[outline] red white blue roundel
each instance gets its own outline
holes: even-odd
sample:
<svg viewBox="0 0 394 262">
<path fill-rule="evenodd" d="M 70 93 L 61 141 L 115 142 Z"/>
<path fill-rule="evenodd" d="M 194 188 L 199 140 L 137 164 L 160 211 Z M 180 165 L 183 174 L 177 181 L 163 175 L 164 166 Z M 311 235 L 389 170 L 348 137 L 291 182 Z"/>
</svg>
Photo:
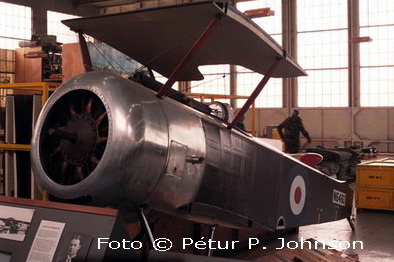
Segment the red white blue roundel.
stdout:
<svg viewBox="0 0 394 262">
<path fill-rule="evenodd" d="M 290 190 L 290 203 L 291 211 L 292 211 L 294 215 L 299 215 L 302 211 L 304 207 L 306 198 L 306 187 L 305 182 L 302 176 L 298 175 L 294 179 L 291 185 Z"/>
</svg>

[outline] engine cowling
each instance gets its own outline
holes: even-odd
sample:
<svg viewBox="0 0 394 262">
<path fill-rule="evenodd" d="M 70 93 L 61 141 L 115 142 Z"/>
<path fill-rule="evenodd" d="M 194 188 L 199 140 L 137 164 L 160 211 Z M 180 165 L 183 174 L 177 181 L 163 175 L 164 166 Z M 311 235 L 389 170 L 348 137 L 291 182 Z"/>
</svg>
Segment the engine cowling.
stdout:
<svg viewBox="0 0 394 262">
<path fill-rule="evenodd" d="M 152 91 L 134 82 L 110 73 L 98 72 L 91 72 L 79 76 L 64 84 L 52 94 L 39 116 L 32 142 L 32 168 L 40 187 L 47 190 L 51 195 L 63 199 L 72 199 L 88 196 L 92 199 L 92 203 L 107 204 L 118 204 L 126 199 L 137 206 L 146 203 L 163 207 L 175 207 L 188 203 L 196 193 L 198 182 L 202 175 L 202 168 L 187 162 L 187 158 L 204 155 L 204 143 L 198 143 L 204 137 L 203 130 L 195 130 L 193 139 L 185 135 L 193 128 L 202 126 L 198 118 L 178 109 L 166 100 L 158 99 Z"/>
</svg>

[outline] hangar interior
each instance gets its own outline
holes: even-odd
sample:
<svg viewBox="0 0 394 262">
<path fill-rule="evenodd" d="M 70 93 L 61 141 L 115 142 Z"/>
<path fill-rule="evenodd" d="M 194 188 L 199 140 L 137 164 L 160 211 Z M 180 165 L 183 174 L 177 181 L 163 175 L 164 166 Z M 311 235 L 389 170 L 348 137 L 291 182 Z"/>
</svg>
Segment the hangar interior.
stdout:
<svg viewBox="0 0 394 262">
<path fill-rule="evenodd" d="M 147 200 L 164 195 L 178 205 L 176 210 L 192 214 L 210 212 L 216 216 L 232 215 L 250 207 L 236 207 L 229 204 L 231 197 L 223 197 L 223 207 L 235 212 L 221 213 L 221 209 L 206 209 L 206 204 L 215 205 L 220 202 L 220 194 L 226 191 L 241 195 L 254 194 L 251 186 L 244 186 L 254 180 L 246 178 L 248 164 L 256 168 L 285 171 L 288 159 L 296 158 L 297 165 L 306 166 L 301 158 L 311 152 L 346 160 L 334 167 L 328 165 L 318 171 L 345 181 L 355 193 L 351 198 L 351 220 L 333 221 L 342 216 L 340 207 L 336 208 L 335 219 L 325 219 L 323 209 L 317 211 L 319 219 L 311 225 L 305 225 L 296 219 L 277 220 L 275 230 L 285 228 L 293 222 L 298 231 L 284 237 L 292 243 L 309 238 L 335 243 L 342 241 L 363 241 L 363 248 L 339 248 L 340 256 L 330 258 L 320 252 L 317 258 L 310 254 L 288 255 L 300 260 L 285 260 L 285 254 L 280 259 L 259 247 L 247 253 L 214 252 L 214 257 L 260 261 L 334 261 L 347 256 L 348 261 L 394 261 L 394 251 L 392 244 L 394 237 L 394 116 L 394 3 L 390 0 L 336 0 L 324 1 L 302 0 L 234 0 L 225 2 L 225 13 L 228 4 L 246 17 L 254 26 L 245 26 L 253 32 L 263 29 L 266 33 L 262 37 L 274 51 L 280 48 L 284 59 L 288 59 L 296 69 L 306 74 L 295 77 L 271 77 L 246 112 L 244 120 L 246 135 L 273 146 L 272 153 L 248 148 L 234 136 L 229 135 L 229 147 L 224 140 L 217 144 L 206 144 L 207 149 L 197 144 L 202 132 L 195 130 L 201 127 L 207 133 L 212 127 L 208 123 L 190 124 L 188 131 L 183 130 L 178 141 L 172 141 L 168 149 L 169 159 L 165 164 L 165 171 L 177 179 L 183 179 L 182 175 L 193 170 L 209 158 L 198 156 L 199 151 L 221 152 L 224 165 L 241 173 L 227 180 L 222 174 L 194 192 L 187 181 L 174 190 L 182 197 L 162 193 L 173 180 L 167 180 L 156 185 Z M 75 78 L 88 71 L 84 57 L 88 51 L 95 71 L 103 74 L 96 77 L 109 78 L 104 72 L 112 72 L 127 79 L 137 72 L 146 72 L 162 85 L 171 82 L 177 68 L 165 77 L 146 66 L 157 58 L 141 63 L 92 36 L 79 34 L 71 30 L 95 30 L 94 25 L 73 20 L 65 25 L 62 20 L 92 17 L 110 17 L 152 9 L 168 11 L 170 6 L 196 5 L 207 1 L 189 0 L 67 0 L 62 1 L 4 0 L 0 2 L 0 145 L 1 155 L 0 196 L 55 202 L 65 196 L 53 196 L 35 182 L 42 179 L 31 171 L 31 147 L 34 127 L 55 133 L 56 138 L 73 142 L 74 122 L 81 126 L 96 125 L 98 135 L 109 148 L 111 134 L 98 128 L 102 120 L 96 116 L 102 109 L 85 105 L 83 99 L 82 107 L 89 119 L 74 117 L 72 99 L 79 99 L 77 94 L 69 96 L 66 90 L 49 103 L 54 109 L 43 110 L 53 127 L 38 116 L 53 92 L 60 87 L 73 89 L 72 83 L 86 85 L 87 81 L 94 82 L 93 77 Z M 248 98 L 269 73 L 261 74 L 241 65 L 214 64 L 198 66 L 203 78 L 169 83 L 176 92 L 196 99 L 201 110 L 206 104 L 232 127 Z M 294 110 L 298 110 L 311 141 L 301 135 L 301 150 L 298 155 L 288 156 L 277 128 Z M 75 157 L 65 157 L 62 168 L 54 170 L 62 175 L 73 165 L 78 176 L 97 172 L 98 163 L 107 156 L 102 152 L 99 157 L 89 159 L 91 167 L 81 168 L 78 153 L 85 150 L 85 145 L 68 150 Z M 128 39 L 151 39 L 153 43 L 162 37 L 158 31 L 156 37 L 137 35 L 124 24 L 115 21 L 107 31 L 114 31 L 109 39 L 123 35 Z M 217 39 L 219 49 L 210 51 L 214 57 L 226 56 L 225 51 L 239 48 L 234 38 Z M 0 249 L 0 261 L 23 261 L 23 255 L 9 257 L 15 247 L 6 236 L 6 250 Z M 201 219 L 200 232 L 196 233 L 196 224 L 192 225 L 193 236 L 214 235 L 214 222 Z M 11 201 L 0 198 L 0 219 L 8 220 Z M 53 119 L 67 111 L 72 119 L 65 126 L 67 132 Z M 280 202 L 282 190 L 287 190 L 285 176 L 280 176 L 275 201 Z M 271 251 L 279 244 L 281 235 L 273 234 L 265 240 Z M 174 19 L 162 22 L 182 24 L 191 13 L 181 11 Z M 104 93 L 90 94 L 87 90 L 79 93 L 92 103 L 96 103 Z M 317 181 L 302 178 L 300 184 L 311 188 L 325 185 Z M 150 139 L 163 144 L 166 138 L 157 135 L 157 130 L 153 125 Z M 167 109 L 175 115 L 176 127 L 187 114 L 173 109 Z M 346 206 L 334 197 L 343 197 L 336 187 L 344 186 L 338 182 L 334 187 L 333 203 Z M 42 204 L 32 203 L 43 218 L 49 213 Z M 158 155 L 140 154 L 145 163 L 158 160 Z M 254 164 L 256 152 L 267 155 L 261 165 Z M 199 198 L 201 205 L 183 205 L 187 198 Z M 190 230 L 169 219 L 174 231 Z M 194 32 L 190 29 L 175 39 L 181 42 Z M 114 225 L 114 233 L 107 238 L 123 236 L 123 231 Z M 183 157 L 193 167 L 180 166 L 175 162 Z M 169 203 L 165 200 L 153 204 L 158 211 Z M 111 249 L 108 254 L 101 254 L 99 260 L 111 261 Z M 196 148 L 196 154 L 189 156 L 185 145 Z M 72 188 L 76 182 L 64 182 L 60 177 L 57 182 Z M 216 185 L 217 191 L 213 201 L 207 195 Z M 117 215 L 105 213 L 113 223 L 118 223 Z M 165 236 L 169 226 L 164 223 L 159 234 Z M 229 233 L 218 230 L 217 237 L 225 239 Z M 238 239 L 240 232 L 230 231 L 231 239 Z M 221 130 L 217 136 L 213 131 L 209 140 L 224 136 Z M 30 246 L 23 254 L 32 261 Z M 140 53 L 150 53 L 152 47 L 147 45 Z M 141 187 L 151 185 L 140 176 Z M 51 164 L 49 160 L 42 164 L 46 172 Z M 131 225 L 127 230 L 130 235 L 137 235 Z M 16 208 L 31 204 L 17 201 Z M 51 220 L 61 216 L 61 211 L 56 211 Z M 141 195 L 131 193 L 128 197 L 139 199 Z M 33 236 L 29 236 L 24 243 L 33 243 Z M 38 134 L 36 140 L 46 140 L 45 136 Z M 104 112 L 111 105 L 103 101 Z M 138 167 L 143 172 L 149 173 L 151 169 Z M 341 178 L 339 174 L 343 169 L 348 173 Z M 36 143 L 51 146 L 52 141 Z M 46 154 L 38 149 L 37 158 Z M 302 192 L 295 204 L 303 201 Z M 102 213 L 98 210 L 90 210 L 90 214 Z M 71 207 L 72 212 L 86 212 Z M 42 228 L 35 219 L 32 225 Z M 122 166 L 110 170 L 118 173 Z M 227 147 L 236 152 L 228 155 Z M 51 255 L 60 255 L 62 251 L 57 250 Z M 128 86 L 118 79 L 118 85 Z M 345 154 L 341 148 L 351 148 Z M 109 192 L 112 198 L 118 197 L 115 193 Z M 111 128 L 110 118 L 105 124 Z M 276 164 L 278 157 L 284 164 Z M 291 191 L 297 177 L 289 187 Z M 168 48 L 163 44 L 163 54 Z M 291 211 L 297 215 L 290 202 Z M 278 203 L 278 213 L 283 211 Z M 128 261 L 134 261 L 133 253 Z M 161 28 L 157 23 L 151 27 Z M 246 41 L 240 46 L 248 47 Z M 237 151 L 248 151 L 243 155 Z M 252 218 L 247 226 L 255 222 Z M 43 184 L 50 187 L 50 181 Z M 157 120 L 158 125 L 165 123 Z M 144 227 L 142 222 L 137 227 Z"/>
</svg>

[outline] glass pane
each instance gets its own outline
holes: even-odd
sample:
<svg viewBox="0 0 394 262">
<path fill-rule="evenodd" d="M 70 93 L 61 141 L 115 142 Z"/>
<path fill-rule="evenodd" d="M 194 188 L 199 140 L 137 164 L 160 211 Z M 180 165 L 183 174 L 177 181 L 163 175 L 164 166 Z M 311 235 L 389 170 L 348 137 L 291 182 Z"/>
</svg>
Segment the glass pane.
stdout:
<svg viewBox="0 0 394 262">
<path fill-rule="evenodd" d="M 361 68 L 361 98 L 360 105 L 365 107 L 374 106 L 394 106 L 394 90 L 393 86 L 394 80 L 394 67 L 382 67 L 380 68 Z"/>
<path fill-rule="evenodd" d="M 360 31 L 360 36 L 367 36 L 371 37 L 372 41 L 367 43 L 360 43 L 360 63 L 361 67 L 360 86 L 360 105 L 368 107 L 371 106 L 394 106 L 394 90 L 393 86 L 394 80 L 394 59 L 394 1 L 390 0 L 360 0 Z"/>
<path fill-rule="evenodd" d="M 31 40 L 32 30 L 32 19 L 31 8 L 24 6 L 0 2 L 0 49 L 14 49 L 19 47 L 18 42 L 26 40 Z"/>
<path fill-rule="evenodd" d="M 372 38 L 372 42 L 360 43 L 360 62 L 361 66 L 381 66 L 394 65 L 394 25 L 392 26 L 386 26 L 374 27 L 360 28 L 360 36 L 369 36 Z"/>
<path fill-rule="evenodd" d="M 394 0 L 359 0 L 360 12 L 360 25 L 362 26 L 385 25 L 390 24 L 394 24 Z"/>
<path fill-rule="evenodd" d="M 57 12 L 52 11 L 48 11 L 47 14 L 47 30 L 49 35 L 56 35 L 57 37 L 57 41 L 61 43 L 77 43 L 78 41 L 78 35 L 74 32 L 69 29 L 70 28 L 66 26 L 60 21 L 70 19 L 77 18 L 80 16 L 76 16 Z"/>
<path fill-rule="evenodd" d="M 298 105 L 302 107 L 343 107 L 348 106 L 348 42 L 347 19 L 347 1 L 339 0 L 324 1 L 304 0 L 297 0 L 298 44 L 298 63 L 307 71 L 308 76 L 298 78 Z"/>
<path fill-rule="evenodd" d="M 298 78 L 298 95 L 299 99 L 298 103 L 300 107 L 343 107 L 348 106 L 348 73 L 347 69 L 337 69 L 335 70 L 319 70 L 307 71 L 308 76 Z"/>
<path fill-rule="evenodd" d="M 348 41 L 347 30 L 336 30 L 334 31 L 329 31 L 305 33 L 298 33 L 298 39 L 299 51 L 298 60 L 299 64 L 305 69 L 315 69 L 330 68 L 347 67 L 348 63 Z"/>
<path fill-rule="evenodd" d="M 341 0 L 320 1 L 312 0 L 297 0 L 297 5 L 298 31 L 304 31 L 321 30 L 332 29 L 347 28 L 347 1 Z"/>
<path fill-rule="evenodd" d="M 271 78 L 258 96 L 255 101 L 255 108 L 267 107 L 274 108 L 282 107 L 282 86 L 283 80 L 280 78 Z M 259 83 L 262 79 L 263 75 L 256 73 L 241 67 L 237 67 L 237 95 L 243 95 L 250 96 Z M 242 107 L 246 100 L 244 99 L 237 99 L 237 107 Z"/>
</svg>

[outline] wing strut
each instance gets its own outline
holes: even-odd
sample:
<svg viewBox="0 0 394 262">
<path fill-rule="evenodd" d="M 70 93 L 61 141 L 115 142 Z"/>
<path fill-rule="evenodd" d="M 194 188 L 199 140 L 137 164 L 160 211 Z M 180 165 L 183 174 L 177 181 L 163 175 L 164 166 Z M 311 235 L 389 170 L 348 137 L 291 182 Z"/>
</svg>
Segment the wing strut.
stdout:
<svg viewBox="0 0 394 262">
<path fill-rule="evenodd" d="M 83 35 L 81 32 L 78 32 L 78 36 L 81 50 L 82 58 L 84 67 L 86 72 L 94 71 L 93 70 L 93 68 L 91 58 L 88 49 L 87 44 Z"/>
<path fill-rule="evenodd" d="M 190 49 L 171 74 L 167 81 L 161 88 L 156 95 L 159 98 L 166 94 L 166 93 L 172 86 L 175 83 L 185 67 L 195 56 L 199 50 L 203 47 L 210 35 L 219 23 L 219 22 L 223 14 L 218 14 L 211 21 Z"/>
<path fill-rule="evenodd" d="M 247 100 L 243 106 L 236 115 L 233 120 L 228 126 L 227 129 L 232 129 L 237 123 L 241 122 L 241 120 L 249 108 L 254 102 L 257 97 L 265 86 L 270 78 L 271 78 L 277 67 L 281 58 L 282 57 L 277 57 L 271 65 L 267 72 L 262 79 L 253 92 Z"/>
</svg>

